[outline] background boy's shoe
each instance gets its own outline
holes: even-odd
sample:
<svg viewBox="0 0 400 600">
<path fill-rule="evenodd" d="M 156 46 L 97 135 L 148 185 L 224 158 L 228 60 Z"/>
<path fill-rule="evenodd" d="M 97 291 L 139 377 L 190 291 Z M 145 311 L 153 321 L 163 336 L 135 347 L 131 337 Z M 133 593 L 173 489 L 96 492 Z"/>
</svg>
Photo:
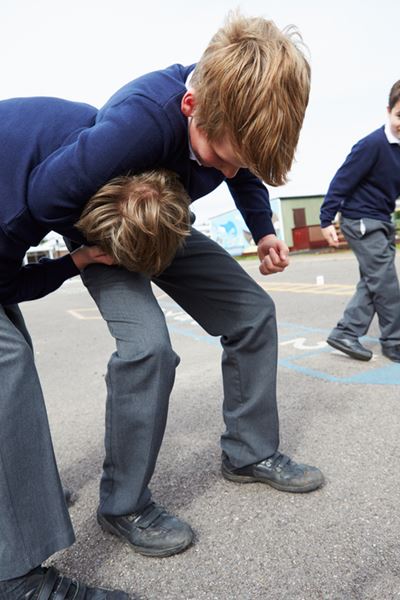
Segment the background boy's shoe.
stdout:
<svg viewBox="0 0 400 600">
<path fill-rule="evenodd" d="M 370 350 L 361 345 L 361 343 L 356 339 L 343 336 L 329 336 L 327 339 L 327 343 L 332 347 L 348 355 L 352 358 L 363 361 L 367 361 L 371 359 L 373 354 Z"/>
<path fill-rule="evenodd" d="M 23 577 L 7 582 L 0 582 L 5 585 L 8 584 L 9 588 L 3 597 L 2 592 L 2 588 L 0 585 L 0 596 L 11 600 L 121 600 L 128 600 L 132 597 L 122 591 L 114 590 L 109 590 L 102 588 L 91 588 L 77 581 L 67 577 L 62 576 L 54 567 L 46 568 L 38 567 Z M 16 581 L 16 587 L 12 584 Z"/>
<path fill-rule="evenodd" d="M 400 344 L 392 346 L 382 346 L 382 354 L 386 357 L 392 361 L 396 362 L 400 362 Z"/>
<path fill-rule="evenodd" d="M 128 542 L 133 550 L 147 556 L 162 557 L 172 555 L 183 551 L 192 543 L 194 534 L 189 525 L 176 517 L 170 514 L 161 506 L 151 502 L 140 512 L 122 516 L 104 516 L 98 510 L 97 519 L 103 530 L 113 533 Z"/>
<path fill-rule="evenodd" d="M 297 464 L 285 455 L 277 451 L 274 455 L 257 463 L 241 468 L 235 468 L 230 462 L 225 453 L 222 456 L 222 475 L 228 480 L 241 483 L 262 482 L 282 491 L 293 492 L 309 492 L 314 490 L 321 486 L 324 482 L 324 477 L 321 471 L 315 467 L 303 464 Z"/>
</svg>

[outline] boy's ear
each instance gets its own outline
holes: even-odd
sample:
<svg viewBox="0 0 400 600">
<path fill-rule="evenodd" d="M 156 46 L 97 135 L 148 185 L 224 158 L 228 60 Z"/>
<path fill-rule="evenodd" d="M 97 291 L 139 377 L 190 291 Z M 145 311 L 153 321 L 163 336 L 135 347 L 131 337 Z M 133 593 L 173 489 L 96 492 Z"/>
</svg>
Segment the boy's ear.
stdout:
<svg viewBox="0 0 400 600">
<path fill-rule="evenodd" d="M 183 116 L 189 117 L 193 116 L 196 102 L 195 97 L 195 92 L 192 90 L 188 90 L 184 95 L 181 102 L 181 112 L 185 115 Z"/>
</svg>

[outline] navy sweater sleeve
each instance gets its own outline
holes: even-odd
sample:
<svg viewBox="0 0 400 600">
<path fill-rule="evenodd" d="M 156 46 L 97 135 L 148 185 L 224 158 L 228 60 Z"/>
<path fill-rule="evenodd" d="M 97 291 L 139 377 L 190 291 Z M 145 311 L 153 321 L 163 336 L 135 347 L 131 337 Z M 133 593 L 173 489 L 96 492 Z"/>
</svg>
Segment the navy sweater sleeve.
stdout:
<svg viewBox="0 0 400 600">
<path fill-rule="evenodd" d="M 378 157 L 378 149 L 376 145 L 372 143 L 369 135 L 354 145 L 350 153 L 343 164 L 339 169 L 331 182 L 327 193 L 321 206 L 320 215 L 321 227 L 326 227 L 331 225 L 336 214 L 373 167 Z"/>
<path fill-rule="evenodd" d="M 162 108 L 147 97 L 142 98 L 139 94 L 133 94 L 118 104 L 107 107 L 98 113 L 97 121 L 93 126 L 83 129 L 72 143 L 61 147 L 45 159 L 32 171 L 29 182 L 28 204 L 33 217 L 50 229 L 57 229 L 57 224 L 64 222 L 66 214 L 74 215 L 78 218 L 84 204 L 98 189 L 113 177 L 130 172 L 140 172 L 149 168 L 157 168 L 170 148 L 174 141 L 173 132 Z"/>
<path fill-rule="evenodd" d="M 264 236 L 270 234 L 276 234 L 272 222 L 272 213 L 269 201 L 269 196 L 268 191 L 264 184 L 255 176 L 245 169 L 241 169 L 234 178 L 225 180 L 237 207 L 241 213 L 253 236 L 253 238 L 256 243 Z"/>
<path fill-rule="evenodd" d="M 38 299 L 59 288 L 65 280 L 78 274 L 78 270 L 69 254 L 57 259 L 42 259 L 37 263 L 22 265 L 24 251 L 18 260 L 15 251 L 11 258 L 9 251 L 1 252 L 0 271 L 0 303 L 4 305 L 14 304 L 24 301 Z"/>
</svg>

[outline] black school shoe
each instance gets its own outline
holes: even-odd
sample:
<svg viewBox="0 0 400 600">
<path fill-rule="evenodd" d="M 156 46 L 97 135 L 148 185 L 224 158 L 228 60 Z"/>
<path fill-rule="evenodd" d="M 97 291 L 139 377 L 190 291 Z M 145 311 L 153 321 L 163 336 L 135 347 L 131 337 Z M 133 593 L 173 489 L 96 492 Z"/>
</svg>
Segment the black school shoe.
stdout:
<svg viewBox="0 0 400 600">
<path fill-rule="evenodd" d="M 1 596 L 1 585 L 0 588 L 0 596 L 11 600 L 130 600 L 130 596 L 122 591 L 114 590 L 114 591 L 101 588 L 91 588 L 73 579 L 60 575 L 58 571 L 53 567 L 47 568 L 38 567 L 22 578 L 18 578 L 18 583 L 17 587 L 11 588 Z"/>
<path fill-rule="evenodd" d="M 346 354 L 352 358 L 363 361 L 368 361 L 372 358 L 373 354 L 370 350 L 366 348 L 356 339 L 350 338 L 343 336 L 329 336 L 327 339 L 327 343 L 332 347 Z"/>
<path fill-rule="evenodd" d="M 147 556 L 158 557 L 166 557 L 183 551 L 192 543 L 194 535 L 192 530 L 188 524 L 167 512 L 163 507 L 151 501 L 141 512 L 116 517 L 103 515 L 98 511 L 97 519 L 102 529 L 119 537 L 129 544 L 134 551 Z"/>
<path fill-rule="evenodd" d="M 281 491 L 294 492 L 310 492 L 320 487 L 324 482 L 324 477 L 321 471 L 315 467 L 303 464 L 298 464 L 293 461 L 287 456 L 276 451 L 272 456 L 254 464 L 241 468 L 235 468 L 230 462 L 226 454 L 222 453 L 222 473 L 223 477 L 233 482 L 244 483 L 260 482 L 265 483 Z"/>
<path fill-rule="evenodd" d="M 400 363 L 400 344 L 392 346 L 382 346 L 382 354 L 389 359 L 394 362 L 396 362 Z"/>
</svg>

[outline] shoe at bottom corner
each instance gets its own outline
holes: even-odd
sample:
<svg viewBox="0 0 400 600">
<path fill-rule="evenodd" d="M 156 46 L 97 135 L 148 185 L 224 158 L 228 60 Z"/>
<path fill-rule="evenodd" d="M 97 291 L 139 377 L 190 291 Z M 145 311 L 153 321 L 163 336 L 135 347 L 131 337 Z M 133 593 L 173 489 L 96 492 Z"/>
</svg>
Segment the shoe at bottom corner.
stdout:
<svg viewBox="0 0 400 600">
<path fill-rule="evenodd" d="M 17 588 L 11 588 L 6 592 L 6 596 L 7 600 L 133 600 L 133 596 L 129 595 L 122 591 L 96 587 L 90 587 L 75 579 L 61 575 L 54 567 L 44 568 L 39 566 L 22 578 L 18 578 L 18 584 Z M 9 583 L 3 581 L 3 585 Z"/>
<path fill-rule="evenodd" d="M 323 474 L 317 467 L 301 464 L 295 462 L 287 456 L 279 452 L 275 452 L 275 454 L 261 461 L 242 468 L 235 468 L 230 462 L 225 453 L 222 456 L 222 476 L 228 480 L 239 483 L 247 483 L 258 482 L 265 483 L 281 491 L 296 493 L 301 493 L 310 492 L 317 489 L 322 486 L 325 480 Z"/>
</svg>

